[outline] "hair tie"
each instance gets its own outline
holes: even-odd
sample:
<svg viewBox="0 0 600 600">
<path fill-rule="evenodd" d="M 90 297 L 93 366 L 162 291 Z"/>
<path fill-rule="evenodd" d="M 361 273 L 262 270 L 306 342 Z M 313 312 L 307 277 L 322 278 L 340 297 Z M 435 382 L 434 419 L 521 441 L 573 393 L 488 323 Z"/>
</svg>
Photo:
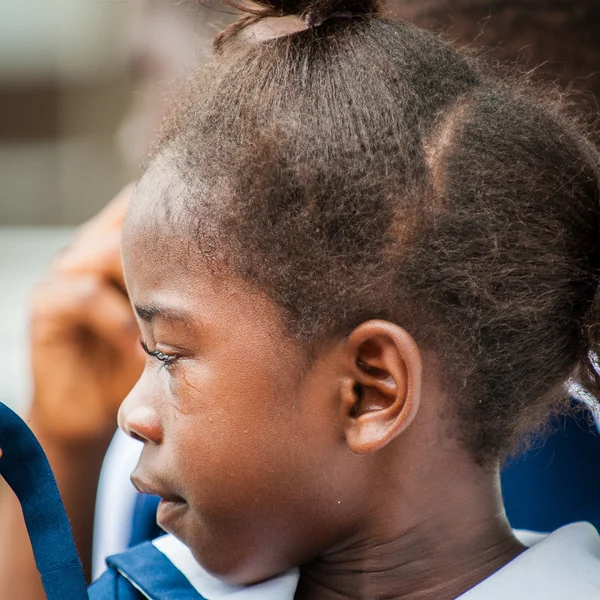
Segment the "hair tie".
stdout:
<svg viewBox="0 0 600 600">
<path fill-rule="evenodd" d="M 309 29 L 319 27 L 329 20 L 333 18 L 351 18 L 355 15 L 349 11 L 338 11 L 328 15 L 320 15 L 316 12 L 308 11 L 303 19 L 306 25 L 306 28 Z"/>
</svg>

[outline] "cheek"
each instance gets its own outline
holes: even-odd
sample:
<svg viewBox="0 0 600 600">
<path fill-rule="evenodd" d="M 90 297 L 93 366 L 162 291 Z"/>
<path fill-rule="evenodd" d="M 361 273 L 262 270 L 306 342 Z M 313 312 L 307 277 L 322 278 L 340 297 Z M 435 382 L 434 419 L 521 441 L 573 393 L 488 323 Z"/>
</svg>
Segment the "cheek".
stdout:
<svg viewBox="0 0 600 600">
<path fill-rule="evenodd" d="M 298 468 L 304 460 L 300 454 L 302 433 L 301 412 L 293 408 L 293 389 L 258 375 L 240 380 L 232 367 L 222 371 L 204 368 L 180 372 L 170 383 L 170 397 L 163 420 L 164 435 L 163 450 L 168 455 L 172 470 L 180 475 L 181 493 L 191 507 L 193 524 L 186 528 L 186 540 L 206 567 L 212 565 L 211 561 L 222 560 L 221 547 L 230 553 L 227 562 L 237 556 L 238 549 L 245 548 L 256 556 L 265 555 L 263 545 L 272 546 L 278 533 L 289 528 L 287 506 L 273 506 L 273 497 L 291 497 L 299 493 Z M 233 562 L 249 560 L 240 556 Z"/>
<path fill-rule="evenodd" d="M 228 363 L 225 369 L 212 369 L 207 366 L 186 370 L 171 378 L 169 408 L 164 428 L 165 444 L 169 446 L 169 453 L 177 458 L 177 469 L 185 481 L 187 499 L 205 516 L 234 518 L 237 514 L 260 514 L 260 506 L 268 506 L 271 516 L 276 509 L 272 504 L 274 497 L 296 498 L 301 505 L 335 485 L 335 462 L 341 447 L 335 423 L 336 414 L 328 414 L 326 396 L 305 398 L 294 381 L 285 379 L 272 372 L 262 373 L 256 366 L 251 377 L 241 377 L 234 364 Z"/>
<path fill-rule="evenodd" d="M 296 380 L 283 378 L 276 370 L 262 369 L 259 364 L 252 365 L 249 377 L 247 365 L 224 360 L 217 369 L 205 364 L 173 373 L 169 387 L 171 396 L 165 416 L 165 438 L 162 449 L 171 457 L 173 471 L 180 476 L 183 495 L 191 507 L 184 538 L 200 562 L 213 573 L 225 575 L 248 568 L 252 579 L 269 576 L 309 559 L 338 538 L 344 526 L 340 517 L 341 475 L 348 479 L 334 422 L 334 411 L 325 408 L 333 403 L 321 386 L 300 389 Z"/>
<path fill-rule="evenodd" d="M 294 408 L 296 391 L 292 382 L 260 369 L 259 365 L 230 361 L 218 363 L 183 363 L 169 374 L 164 418 L 165 440 L 183 464 L 182 469 L 192 488 L 197 489 L 200 496 L 208 494 L 224 485 L 235 487 L 236 483 L 248 479 L 256 479 L 262 473 L 273 473 L 273 465 L 285 464 L 287 455 L 293 454 L 294 440 L 301 430 L 302 413 Z"/>
</svg>

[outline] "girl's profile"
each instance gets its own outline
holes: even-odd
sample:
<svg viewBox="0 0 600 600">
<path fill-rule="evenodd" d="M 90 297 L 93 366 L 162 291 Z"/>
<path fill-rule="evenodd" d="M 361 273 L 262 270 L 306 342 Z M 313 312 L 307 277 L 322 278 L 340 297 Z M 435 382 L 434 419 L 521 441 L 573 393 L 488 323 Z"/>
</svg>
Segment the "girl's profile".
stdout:
<svg viewBox="0 0 600 600">
<path fill-rule="evenodd" d="M 498 469 L 505 456 L 569 404 L 569 387 L 574 381 L 592 397 L 598 392 L 598 284 L 600 277 L 600 160 L 584 131 L 525 81 L 505 79 L 434 35 L 381 14 L 373 0 L 285 0 L 240 6 L 247 15 L 217 37 L 213 59 L 192 78 L 167 119 L 131 201 L 123 230 L 123 264 L 128 293 L 138 320 L 147 357 L 144 373 L 120 409 L 119 427 L 145 445 L 132 479 L 140 492 L 161 496 L 157 520 L 169 535 L 109 560 L 110 569 L 90 590 L 90 598 L 264 598 L 270 600 L 567 598 L 600 598 L 600 539 L 591 524 L 573 524 L 544 537 L 512 531 L 503 512 Z"/>
</svg>

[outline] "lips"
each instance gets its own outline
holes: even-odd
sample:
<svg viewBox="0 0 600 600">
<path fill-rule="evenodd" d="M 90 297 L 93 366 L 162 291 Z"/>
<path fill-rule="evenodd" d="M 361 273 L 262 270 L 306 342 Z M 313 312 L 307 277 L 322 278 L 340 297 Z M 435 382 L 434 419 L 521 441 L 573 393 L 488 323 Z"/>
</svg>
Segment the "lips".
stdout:
<svg viewBox="0 0 600 600">
<path fill-rule="evenodd" d="M 157 523 L 166 531 L 177 534 L 181 529 L 181 520 L 187 512 L 188 508 L 187 503 L 181 500 L 177 501 L 162 499 L 158 505 L 156 517 Z"/>
<path fill-rule="evenodd" d="M 131 481 L 136 490 L 142 494 L 157 496 L 161 498 L 160 502 L 157 509 L 157 522 L 164 530 L 175 534 L 181 536 L 181 532 L 186 530 L 185 523 L 181 519 L 185 519 L 189 508 L 186 501 L 182 497 L 171 492 L 170 488 L 161 481 L 155 478 L 144 477 L 140 474 L 140 470 L 137 468 L 131 476 Z"/>
<path fill-rule="evenodd" d="M 161 497 L 166 502 L 178 504 L 185 503 L 185 500 L 181 497 L 171 492 L 166 486 L 150 481 L 146 481 L 135 473 L 131 475 L 131 481 L 135 489 L 142 494 Z"/>
</svg>

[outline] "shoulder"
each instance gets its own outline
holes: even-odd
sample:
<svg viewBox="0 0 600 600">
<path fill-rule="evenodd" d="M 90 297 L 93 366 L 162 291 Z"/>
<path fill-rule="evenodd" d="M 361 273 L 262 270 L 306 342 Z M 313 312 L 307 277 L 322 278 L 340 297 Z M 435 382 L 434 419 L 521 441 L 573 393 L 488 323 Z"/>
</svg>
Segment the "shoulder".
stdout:
<svg viewBox="0 0 600 600">
<path fill-rule="evenodd" d="M 517 537 L 529 548 L 504 567 L 460 597 L 460 600 L 504 600 L 508 598 L 534 600 L 561 600 L 565 598 L 586 598 L 586 600 L 600 600 L 600 535 L 590 523 L 575 523 L 561 528 L 548 535 L 531 534 L 530 532 L 517 532 Z"/>
<path fill-rule="evenodd" d="M 205 600 L 189 582 L 187 578 L 176 568 L 170 560 L 151 543 L 147 542 L 131 549 L 123 553 L 107 558 L 108 569 L 101 578 L 92 584 L 89 589 L 90 600 L 140 600 L 144 599 L 153 600 Z"/>
</svg>

